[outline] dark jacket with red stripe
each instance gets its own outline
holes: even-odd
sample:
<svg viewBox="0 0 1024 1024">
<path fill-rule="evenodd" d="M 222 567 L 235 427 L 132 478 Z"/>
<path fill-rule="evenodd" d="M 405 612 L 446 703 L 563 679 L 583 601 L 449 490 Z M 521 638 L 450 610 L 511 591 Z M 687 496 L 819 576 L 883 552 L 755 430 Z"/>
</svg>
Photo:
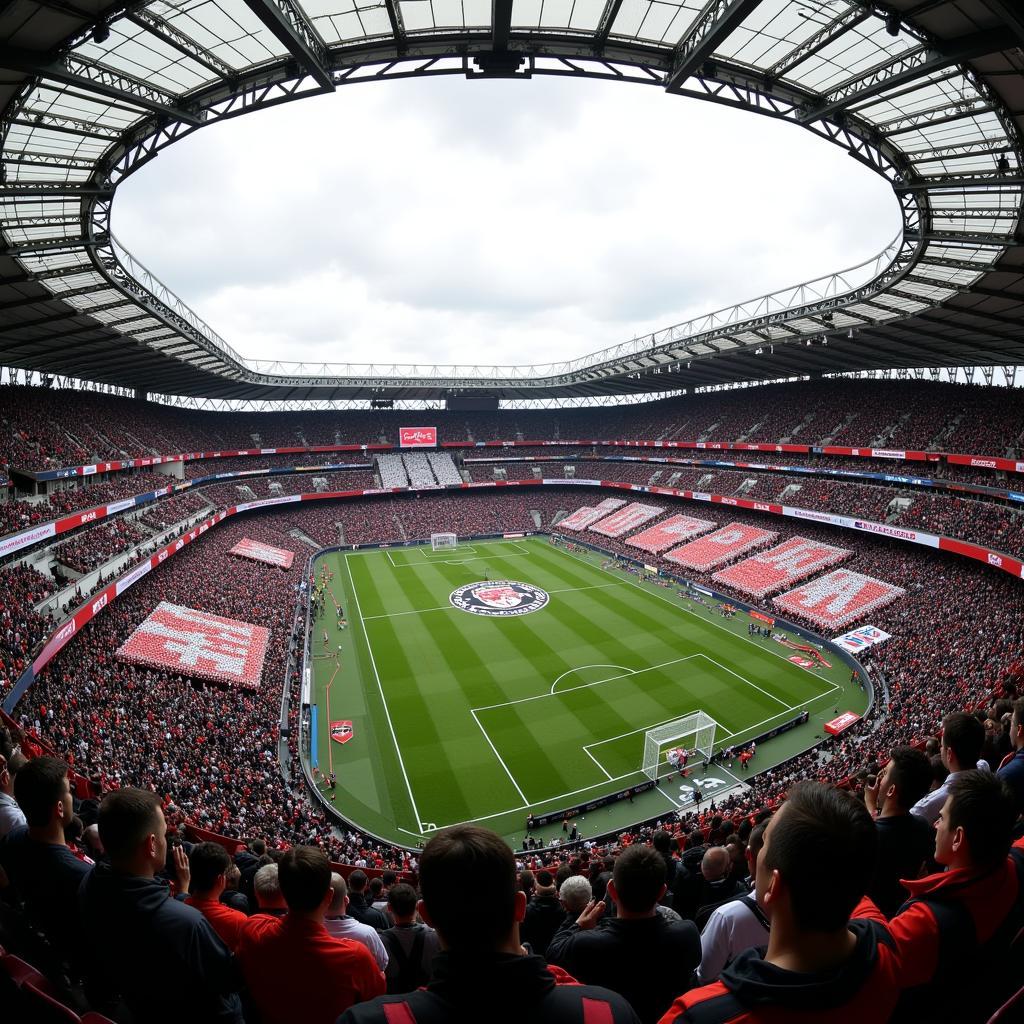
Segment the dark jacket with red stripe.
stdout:
<svg viewBox="0 0 1024 1024">
<path fill-rule="evenodd" d="M 434 958 L 432 980 L 427 987 L 404 995 L 383 996 L 351 1007 L 338 1020 L 337 1024 L 476 1024 L 482 1021 L 515 1024 L 639 1024 L 635 1013 L 623 997 L 601 987 L 581 985 L 560 968 L 547 966 L 541 957 L 503 954 L 471 955 L 448 951 Z"/>
<path fill-rule="evenodd" d="M 1024 840 L 1019 841 L 1004 862 L 988 870 L 956 869 L 902 882 L 912 897 L 888 924 L 902 967 L 900 984 L 908 990 L 894 1019 L 907 1022 L 927 1018 L 933 1021 L 956 1020 L 958 1024 L 987 1020 L 993 1010 L 1021 984 L 1019 954 L 1008 952 L 1011 942 L 1024 926 Z M 949 978 L 958 979 L 950 986 Z"/>
<path fill-rule="evenodd" d="M 717 982 L 694 990 L 678 998 L 658 1024 L 842 1024 L 863 1024 L 886 1021 L 897 1003 L 899 963 L 884 924 L 880 920 L 858 918 L 849 923 L 857 939 L 852 957 L 837 969 L 816 973 L 800 973 L 782 969 L 764 960 L 760 950 L 747 950 L 725 968 Z"/>
</svg>

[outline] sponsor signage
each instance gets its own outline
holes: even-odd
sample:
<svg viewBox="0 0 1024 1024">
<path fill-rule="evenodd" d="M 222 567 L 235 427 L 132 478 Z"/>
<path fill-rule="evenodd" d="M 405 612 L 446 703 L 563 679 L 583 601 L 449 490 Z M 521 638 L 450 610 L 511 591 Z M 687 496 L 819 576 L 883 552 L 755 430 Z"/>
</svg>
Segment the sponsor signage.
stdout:
<svg viewBox="0 0 1024 1024">
<path fill-rule="evenodd" d="M 259 687 L 270 630 L 263 627 L 162 601 L 116 652 L 122 660 L 252 689 Z"/>
<path fill-rule="evenodd" d="M 758 611 L 751 609 L 748 613 L 750 617 L 764 623 L 769 626 L 774 626 L 776 620 L 772 617 L 766 615 Z"/>
<path fill-rule="evenodd" d="M 343 745 L 351 740 L 354 734 L 353 724 L 351 720 L 338 720 L 330 723 L 330 739 Z"/>
<path fill-rule="evenodd" d="M 834 638 L 833 643 L 850 653 L 856 653 L 889 639 L 891 635 L 875 626 L 871 625 L 865 625 Z"/>
<path fill-rule="evenodd" d="M 834 736 L 840 734 L 858 722 L 861 718 L 861 716 L 850 711 L 846 711 L 834 719 L 826 723 L 824 727 L 825 731 Z"/>
<path fill-rule="evenodd" d="M 532 585 L 517 581 L 503 580 L 499 581 L 482 581 L 462 586 L 450 594 L 450 601 L 453 606 L 468 613 L 491 617 L 508 617 L 525 615 L 540 610 L 550 601 L 548 593 Z"/>
<path fill-rule="evenodd" d="M 401 448 L 431 448 L 437 446 L 437 427 L 399 427 L 399 444 Z"/>
</svg>

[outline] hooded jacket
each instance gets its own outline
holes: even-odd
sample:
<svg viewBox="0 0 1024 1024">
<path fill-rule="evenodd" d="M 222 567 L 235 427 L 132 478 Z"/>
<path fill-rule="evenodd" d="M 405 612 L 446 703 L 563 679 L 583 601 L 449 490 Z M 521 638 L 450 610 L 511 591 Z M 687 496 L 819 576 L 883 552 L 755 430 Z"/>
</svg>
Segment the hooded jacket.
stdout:
<svg viewBox="0 0 1024 1024">
<path fill-rule="evenodd" d="M 621 996 L 602 988 L 581 985 L 559 968 L 546 966 L 540 956 L 518 956 L 507 954 L 473 954 L 447 951 L 438 955 L 433 961 L 433 980 L 426 988 L 404 995 L 385 996 L 354 1006 L 339 1018 L 337 1024 L 390 1024 L 394 1021 L 412 1024 L 476 1024 L 480 1021 L 545 1024 L 638 1024 L 638 1018 Z"/>
<path fill-rule="evenodd" d="M 108 865 L 98 865 L 82 884 L 79 897 L 83 926 L 91 939 L 90 952 L 94 960 L 92 972 L 112 990 L 119 991 L 134 1015 L 150 1024 L 179 1024 L 183 1020 L 200 1020 L 225 1024 L 244 1024 L 238 991 L 241 981 L 233 956 L 200 912 L 171 897 L 167 885 L 157 880 L 117 873 Z"/>
<path fill-rule="evenodd" d="M 800 973 L 782 969 L 762 959 L 762 950 L 747 950 L 723 970 L 718 982 L 693 990 L 678 999 L 658 1024 L 815 1024 L 863 1024 L 868 1021 L 886 1021 L 897 1002 L 899 964 L 884 924 L 874 920 L 854 919 L 848 925 L 857 938 L 852 957 L 835 969 L 813 973 Z"/>
</svg>

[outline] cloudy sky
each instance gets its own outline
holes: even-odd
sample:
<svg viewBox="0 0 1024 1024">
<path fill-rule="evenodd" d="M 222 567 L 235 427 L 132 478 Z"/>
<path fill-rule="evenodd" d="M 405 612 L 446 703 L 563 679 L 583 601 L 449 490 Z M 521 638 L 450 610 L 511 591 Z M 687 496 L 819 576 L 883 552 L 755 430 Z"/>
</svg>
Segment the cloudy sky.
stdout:
<svg viewBox="0 0 1024 1024">
<path fill-rule="evenodd" d="M 864 260 L 882 249 L 900 228 L 896 202 L 885 183 L 838 149 L 794 126 L 637 86 L 540 78 L 532 81 L 473 82 L 452 78 L 341 87 L 336 95 L 302 101 L 211 127 L 172 147 L 119 188 L 112 225 L 118 239 L 245 357 L 319 361 L 439 363 L 540 363 L 575 356 Z"/>
</svg>

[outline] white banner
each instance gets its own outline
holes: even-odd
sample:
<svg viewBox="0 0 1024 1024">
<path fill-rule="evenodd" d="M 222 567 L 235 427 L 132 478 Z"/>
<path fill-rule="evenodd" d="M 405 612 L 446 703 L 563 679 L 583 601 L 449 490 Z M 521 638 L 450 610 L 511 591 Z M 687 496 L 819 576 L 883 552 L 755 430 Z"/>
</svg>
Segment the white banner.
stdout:
<svg viewBox="0 0 1024 1024">
<path fill-rule="evenodd" d="M 891 635 L 877 627 L 870 625 L 865 625 L 834 638 L 834 642 L 845 650 L 854 654 L 889 639 Z"/>
</svg>

